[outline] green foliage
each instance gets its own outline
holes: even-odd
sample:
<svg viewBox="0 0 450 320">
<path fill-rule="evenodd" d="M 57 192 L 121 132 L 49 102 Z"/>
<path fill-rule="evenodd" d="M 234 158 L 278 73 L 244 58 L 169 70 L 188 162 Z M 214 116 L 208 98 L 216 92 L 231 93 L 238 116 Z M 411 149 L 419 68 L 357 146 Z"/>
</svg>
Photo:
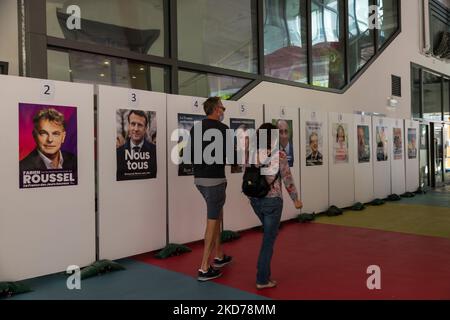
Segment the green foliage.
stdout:
<svg viewBox="0 0 450 320">
<path fill-rule="evenodd" d="M 385 203 L 385 201 L 381 199 L 377 198 L 375 199 L 371 202 L 369 204 L 374 206 L 378 206 L 386 204 Z"/>
<path fill-rule="evenodd" d="M 315 220 L 315 213 L 304 213 L 297 215 L 297 219 L 299 223 L 305 223 L 310 222 Z"/>
<path fill-rule="evenodd" d="M 365 207 L 362 203 L 358 202 L 354 204 L 351 208 L 351 210 L 356 211 L 361 211 L 365 209 Z"/>
<path fill-rule="evenodd" d="M 101 275 L 107 273 L 116 271 L 125 270 L 125 268 L 121 265 L 115 262 L 113 262 L 109 260 L 101 260 L 95 262 L 89 266 L 86 267 L 81 270 L 81 278 L 82 280 L 99 275 Z"/>
<path fill-rule="evenodd" d="M 395 194 L 393 194 L 389 195 L 386 199 L 388 201 L 397 201 L 401 200 L 401 197 L 399 195 Z"/>
<path fill-rule="evenodd" d="M 232 241 L 240 238 L 240 234 L 236 232 L 227 230 L 223 230 L 221 234 L 221 242 L 223 243 L 227 242 L 231 242 Z"/>
<path fill-rule="evenodd" d="M 32 291 L 28 286 L 21 282 L 0 282 L 0 298 L 10 297 L 14 295 L 30 292 Z"/>
<path fill-rule="evenodd" d="M 328 210 L 326 211 L 326 215 L 329 216 L 336 216 L 341 215 L 343 214 L 343 210 L 335 206 L 330 206 Z"/>
<path fill-rule="evenodd" d="M 193 251 L 188 247 L 183 245 L 175 244 L 169 244 L 154 256 L 159 259 L 164 259 L 168 258 L 172 256 L 178 256 L 185 253 Z"/>
<path fill-rule="evenodd" d="M 403 194 L 402 193 L 401 197 L 406 198 L 410 198 L 415 197 L 415 194 L 410 192 L 407 192 Z"/>
</svg>

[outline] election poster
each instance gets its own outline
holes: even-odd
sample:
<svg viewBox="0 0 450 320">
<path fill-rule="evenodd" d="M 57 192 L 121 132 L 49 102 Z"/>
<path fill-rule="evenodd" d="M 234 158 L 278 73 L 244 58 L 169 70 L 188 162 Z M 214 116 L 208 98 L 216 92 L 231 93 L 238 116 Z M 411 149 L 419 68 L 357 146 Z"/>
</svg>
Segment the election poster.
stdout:
<svg viewBox="0 0 450 320">
<path fill-rule="evenodd" d="M 180 113 L 178 116 L 178 130 L 185 130 L 185 132 L 189 132 L 196 122 L 200 121 L 206 118 L 206 115 L 193 114 L 189 114 Z M 179 164 L 178 171 L 178 176 L 189 176 L 193 175 L 193 167 L 192 163 L 193 159 L 192 159 L 191 163 L 184 163 L 183 161 Z M 183 137 L 180 133 L 177 146 L 180 159 L 183 159 L 183 155 L 187 148 L 188 142 L 185 138 L 184 140 Z"/>
<path fill-rule="evenodd" d="M 294 155 L 293 132 L 293 121 L 284 119 L 273 119 L 272 124 L 276 126 L 279 130 L 280 150 L 285 152 L 287 156 L 289 167 L 293 167 L 294 163 Z"/>
<path fill-rule="evenodd" d="M 72 106 L 45 105 L 24 103 L 19 103 L 19 185 L 20 189 L 48 187 L 71 186 L 78 184 L 77 143 L 77 108 Z"/>
<path fill-rule="evenodd" d="M 381 162 L 389 160 L 388 159 L 388 142 L 387 133 L 388 127 L 384 126 L 377 126 L 376 129 L 376 142 L 377 148 L 376 153 L 377 157 L 377 161 Z"/>
<path fill-rule="evenodd" d="M 308 121 L 306 123 L 306 137 L 305 135 L 306 141 L 306 166 L 318 166 L 323 165 L 323 145 L 322 126 L 322 122 Z"/>
<path fill-rule="evenodd" d="M 357 134 L 358 156 L 358 162 L 361 163 L 365 163 L 370 162 L 370 135 L 369 126 L 365 125 L 358 125 L 357 128 Z"/>
<path fill-rule="evenodd" d="M 254 133 L 255 127 L 255 119 L 246 119 L 230 118 L 230 129 L 234 130 L 235 133 L 234 150 L 236 156 L 237 164 L 231 167 L 231 173 L 242 173 L 244 165 L 249 163 L 250 151 L 250 139 Z"/>
<path fill-rule="evenodd" d="M 411 159 L 416 159 L 417 157 L 417 147 L 416 143 L 417 139 L 417 130 L 414 128 L 408 128 L 408 158 Z"/>
<path fill-rule="evenodd" d="M 394 160 L 402 160 L 402 156 L 403 152 L 402 147 L 403 149 L 402 136 L 402 129 L 400 128 L 393 128 L 393 146 Z"/>
<path fill-rule="evenodd" d="M 156 141 L 157 131 L 156 112 L 152 111 L 148 111 L 127 109 L 118 109 L 116 112 L 116 158 L 117 165 L 116 176 L 117 181 L 147 179 L 152 179 L 157 177 L 157 156 Z"/>
<path fill-rule="evenodd" d="M 349 157 L 348 152 L 349 154 L 348 133 L 348 125 L 344 123 L 332 123 L 332 132 L 333 154 L 334 164 L 341 164 L 349 162 Z"/>
</svg>

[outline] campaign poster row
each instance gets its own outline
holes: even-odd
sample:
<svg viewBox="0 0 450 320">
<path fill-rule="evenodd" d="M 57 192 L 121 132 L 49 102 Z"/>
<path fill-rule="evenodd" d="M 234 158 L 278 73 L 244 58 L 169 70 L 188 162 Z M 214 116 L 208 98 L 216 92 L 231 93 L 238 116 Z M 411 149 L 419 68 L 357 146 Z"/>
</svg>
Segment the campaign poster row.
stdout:
<svg viewBox="0 0 450 320">
<path fill-rule="evenodd" d="M 18 107 L 19 121 L 19 146 L 20 188 L 55 187 L 77 185 L 78 178 L 77 155 L 77 107 L 72 107 L 20 103 Z M 116 180 L 155 179 L 157 174 L 156 147 L 157 124 L 155 111 L 126 109 L 116 109 Z M 305 134 L 306 156 L 306 166 L 323 166 L 323 122 L 307 121 Z M 332 123 L 333 148 L 332 159 L 335 164 L 349 163 L 348 123 Z M 289 166 L 294 167 L 294 153 L 292 120 L 272 119 L 272 123 L 280 129 L 280 149 L 287 153 Z M 248 148 L 248 140 L 247 129 L 255 129 L 255 119 L 238 119 L 230 118 L 229 128 L 240 132 L 234 144 L 235 150 Z M 369 125 L 357 125 L 357 145 L 358 163 L 371 162 L 371 148 L 369 138 Z M 387 131 L 390 129 L 385 125 L 378 125 L 375 132 L 376 142 L 376 161 L 381 162 L 389 160 Z M 393 160 L 403 160 L 403 139 L 402 128 L 393 127 L 392 133 Z M 407 158 L 417 159 L 417 128 L 407 128 Z M 178 118 L 178 128 L 190 130 L 195 123 L 205 118 L 203 115 L 179 113 Z M 181 163 L 178 172 L 179 177 L 193 175 L 192 165 Z M 180 135 L 179 152 L 181 159 L 187 143 Z M 242 173 L 242 167 L 232 169 L 231 173 Z"/>
</svg>

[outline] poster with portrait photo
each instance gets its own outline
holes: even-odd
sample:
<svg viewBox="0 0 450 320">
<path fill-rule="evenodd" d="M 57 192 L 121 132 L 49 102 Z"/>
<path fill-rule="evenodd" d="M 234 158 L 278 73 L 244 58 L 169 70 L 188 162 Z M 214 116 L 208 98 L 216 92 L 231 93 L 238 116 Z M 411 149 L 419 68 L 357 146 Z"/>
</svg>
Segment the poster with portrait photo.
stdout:
<svg viewBox="0 0 450 320">
<path fill-rule="evenodd" d="M 365 125 L 358 125 L 357 128 L 357 134 L 358 156 L 358 162 L 361 163 L 365 163 L 370 162 L 370 136 L 369 126 Z"/>
<path fill-rule="evenodd" d="M 306 123 L 306 166 L 318 166 L 323 165 L 323 145 L 322 126 L 322 122 L 308 121 Z"/>
<path fill-rule="evenodd" d="M 287 156 L 289 167 L 293 167 L 294 163 L 294 155 L 293 132 L 293 120 L 277 119 L 273 119 L 272 124 L 276 126 L 279 130 L 280 150 L 286 152 Z"/>
<path fill-rule="evenodd" d="M 74 186 L 78 184 L 77 147 L 77 108 L 72 106 L 60 106 L 19 103 L 19 185 L 20 189 L 47 187 Z"/>
<path fill-rule="evenodd" d="M 242 173 L 244 165 L 243 166 L 242 162 L 249 163 L 249 142 L 251 131 L 248 129 L 255 129 L 255 119 L 246 119 L 230 118 L 230 129 L 235 130 L 235 135 L 234 148 L 236 157 L 238 164 L 231 166 L 231 173 Z M 238 157 L 239 154 L 241 158 Z"/>
<path fill-rule="evenodd" d="M 333 158 L 335 164 L 341 164 L 349 162 L 349 157 L 348 152 L 349 154 L 348 133 L 348 124 L 342 123 L 332 123 L 332 137 L 331 137 L 333 144 Z"/>
<path fill-rule="evenodd" d="M 417 147 L 416 143 L 417 139 L 417 130 L 414 128 L 408 128 L 408 159 L 416 159 L 417 157 Z"/>
<path fill-rule="evenodd" d="M 377 156 L 377 161 L 381 162 L 383 161 L 387 161 L 388 159 L 388 142 L 387 133 L 388 127 L 386 126 L 377 126 L 376 129 L 376 140 L 377 148 L 376 152 Z"/>
<path fill-rule="evenodd" d="M 402 139 L 402 132 L 401 128 L 393 128 L 393 146 L 394 160 L 402 160 L 402 151 L 403 146 Z"/>
<path fill-rule="evenodd" d="M 152 111 L 147 111 L 127 109 L 118 109 L 116 112 L 116 161 L 117 165 L 116 176 L 117 181 L 149 179 L 156 178 L 157 172 L 156 137 L 157 133 L 156 112 Z"/>
<path fill-rule="evenodd" d="M 180 113 L 178 116 L 178 129 L 182 129 L 190 131 L 196 122 L 201 121 L 207 117 L 205 115 L 193 114 L 184 114 Z M 178 167 L 178 176 L 189 176 L 193 175 L 193 165 L 189 164 L 181 163 Z M 183 140 L 181 134 L 177 145 L 178 151 L 180 158 L 183 158 L 183 154 L 188 142 Z"/>
</svg>

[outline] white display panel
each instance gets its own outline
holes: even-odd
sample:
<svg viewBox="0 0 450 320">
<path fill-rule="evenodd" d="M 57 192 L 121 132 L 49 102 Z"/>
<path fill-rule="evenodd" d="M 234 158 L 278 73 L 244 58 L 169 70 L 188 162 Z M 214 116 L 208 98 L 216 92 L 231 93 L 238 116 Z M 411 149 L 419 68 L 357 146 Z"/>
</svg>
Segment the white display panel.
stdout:
<svg viewBox="0 0 450 320">
<path fill-rule="evenodd" d="M 406 189 L 405 184 L 405 150 L 404 146 L 405 142 L 404 137 L 404 120 L 400 119 L 391 119 L 392 128 L 391 130 L 392 140 L 390 148 L 391 150 L 391 192 L 398 195 L 404 194 Z"/>
<path fill-rule="evenodd" d="M 186 243 L 203 239 L 207 220 L 206 205 L 200 193 L 195 186 L 193 176 L 178 176 L 179 166 L 171 161 L 171 155 L 172 151 L 177 145 L 177 141 L 171 141 L 171 135 L 178 127 L 178 114 L 192 114 L 200 116 L 205 116 L 202 103 L 207 99 L 187 96 L 171 95 L 167 95 L 167 113 L 168 151 L 167 155 L 168 175 L 168 183 L 169 187 L 168 192 L 169 230 L 169 243 Z"/>
<path fill-rule="evenodd" d="M 151 251 L 165 247 L 166 241 L 166 94 L 106 86 L 98 86 L 98 166 L 99 170 L 98 183 L 99 237 L 99 251 L 100 259 L 117 259 Z M 117 158 L 123 158 L 120 150 L 125 150 L 131 151 L 130 134 L 134 118 L 128 118 L 129 110 L 137 110 L 144 111 L 147 118 L 131 113 L 131 117 L 136 117 L 146 121 L 148 127 L 142 126 L 135 139 L 142 139 L 142 147 L 137 160 L 130 159 L 128 153 L 128 163 L 118 163 Z M 145 173 L 141 177 L 132 175 L 140 172 L 132 170 L 134 166 L 149 167 L 149 173 Z M 125 174 L 120 171 L 116 174 L 118 168 L 123 170 L 123 164 L 132 168 Z M 151 136 L 156 132 L 156 146 L 151 140 Z M 122 149 L 117 148 L 123 145 Z"/>
<path fill-rule="evenodd" d="M 8 119 L 0 129 L 1 136 L 0 145 L 2 152 L 0 159 L 0 178 L 2 185 L 0 204 L 0 281 L 16 281 L 58 272 L 65 271 L 70 264 L 83 267 L 95 261 L 95 215 L 94 128 L 93 86 L 87 85 L 9 76 L 0 76 L 0 91 L 3 119 Z M 19 182 L 19 172 L 32 172 L 26 161 L 35 155 L 38 157 L 33 165 L 41 174 L 32 176 L 34 185 L 24 181 L 23 188 Z M 65 130 L 57 118 L 41 118 L 33 135 L 33 118 L 40 110 L 49 113 L 63 114 L 66 125 Z M 37 144 L 41 153 L 60 161 L 52 163 L 63 169 L 49 169 L 38 151 Z M 44 181 L 53 174 L 63 170 L 72 172 L 57 182 Z M 41 177 L 41 188 L 34 178 Z M 23 160 L 20 166 L 29 169 L 19 169 L 19 159 Z M 25 156 L 18 153 L 28 148 Z M 24 186 L 33 186 L 30 190 Z"/>
<path fill-rule="evenodd" d="M 227 185 L 226 200 L 224 208 L 224 230 L 229 230 L 238 231 L 247 229 L 261 225 L 261 223 L 254 212 L 247 197 L 242 192 L 243 168 L 241 173 L 231 173 L 232 169 L 230 165 L 226 167 Z M 223 101 L 223 104 L 226 108 L 224 123 L 234 130 L 230 119 L 233 119 L 233 124 L 252 122 L 246 120 L 254 120 L 255 131 L 263 122 L 263 109 L 262 105 L 258 105 L 228 101 Z"/>
<path fill-rule="evenodd" d="M 293 156 L 293 158 L 288 158 L 292 165 L 290 168 L 292 176 L 294 177 L 294 182 L 300 197 L 301 186 L 300 185 L 300 150 L 299 117 L 299 108 L 274 105 L 265 105 L 264 110 L 265 118 L 265 122 L 271 122 L 279 119 L 288 121 L 289 132 L 292 132 L 292 138 L 289 139 L 289 143 L 286 148 L 288 156 Z M 281 220 L 283 221 L 295 218 L 300 212 L 300 210 L 295 208 L 294 204 L 283 184 L 283 211 Z M 291 145 L 291 139 L 292 141 L 292 148 Z M 280 139 L 282 138 L 280 134 Z"/>
<path fill-rule="evenodd" d="M 300 124 L 300 143 L 301 149 L 300 153 L 301 171 L 302 175 L 301 180 L 301 190 L 303 205 L 302 212 L 309 213 L 313 212 L 317 213 L 326 211 L 329 205 L 328 198 L 329 183 L 328 170 L 328 115 L 324 112 L 301 109 Z M 314 144 L 318 141 L 318 150 L 320 153 L 314 152 L 315 156 L 311 156 L 310 145 L 315 149 Z M 311 133 L 316 132 L 316 134 Z"/>
<path fill-rule="evenodd" d="M 354 192 L 354 137 L 355 133 L 353 129 L 353 124 L 354 116 L 350 114 L 334 113 L 328 113 L 328 120 L 329 144 L 329 204 L 342 208 L 353 206 L 355 197 Z"/>
<path fill-rule="evenodd" d="M 390 166 L 391 156 L 392 128 L 391 119 L 374 116 L 372 119 L 372 130 L 373 134 L 372 155 L 374 166 L 373 164 L 374 187 L 374 198 L 384 199 L 391 194 L 391 164 Z"/>
<path fill-rule="evenodd" d="M 405 156 L 406 188 L 406 192 L 415 192 L 419 187 L 420 182 L 419 171 L 419 146 L 420 126 L 418 121 L 409 120 L 405 120 L 404 124 L 405 128 L 404 136 Z"/>
<path fill-rule="evenodd" d="M 370 116 L 364 115 L 354 115 L 354 135 L 353 142 L 355 146 L 354 151 L 354 180 L 355 202 L 368 203 L 374 199 L 374 182 L 373 169 L 374 159 L 372 149 L 373 151 L 373 139 L 372 120 Z"/>
</svg>

